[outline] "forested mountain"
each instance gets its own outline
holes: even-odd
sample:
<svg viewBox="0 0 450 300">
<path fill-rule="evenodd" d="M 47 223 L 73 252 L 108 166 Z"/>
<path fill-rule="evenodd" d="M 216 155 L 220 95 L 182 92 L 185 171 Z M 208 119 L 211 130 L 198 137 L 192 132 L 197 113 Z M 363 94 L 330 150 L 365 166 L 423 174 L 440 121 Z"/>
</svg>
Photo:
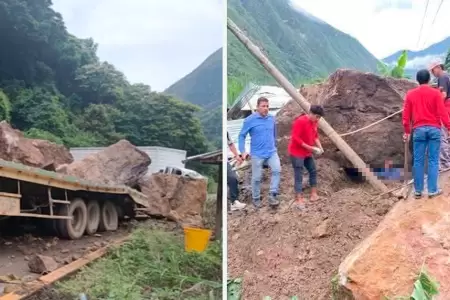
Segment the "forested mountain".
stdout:
<svg viewBox="0 0 450 300">
<path fill-rule="evenodd" d="M 415 51 L 407 50 L 408 60 L 405 70 L 409 74 L 415 74 L 419 69 L 423 68 L 427 68 L 428 64 L 433 60 L 438 59 L 444 60 L 449 52 L 450 46 L 450 37 L 447 38 L 428 47 L 424 49 L 419 51 Z M 384 63 L 390 64 L 395 63 L 397 59 L 401 54 L 402 50 L 401 50 L 383 59 Z"/>
<path fill-rule="evenodd" d="M 124 138 L 136 145 L 164 146 L 187 150 L 189 155 L 205 152 L 211 149 L 202 130 L 200 120 L 196 115 L 202 110 L 198 107 L 176 99 L 168 95 L 151 91 L 149 86 L 144 84 L 130 84 L 124 75 L 109 63 L 100 61 L 96 54 L 97 44 L 91 39 L 81 39 L 68 33 L 61 15 L 51 8 L 52 0 L 0 0 L 0 117 L 32 137 L 39 137 L 62 143 L 69 147 L 82 146 L 105 146 Z"/>
<path fill-rule="evenodd" d="M 290 0 L 228 0 L 228 16 L 258 44 L 284 75 L 294 83 L 305 80 L 324 77 L 339 68 L 351 68 L 366 71 L 377 71 L 377 59 L 362 46 L 357 40 L 303 11 L 292 7 Z M 237 79 L 241 81 L 252 81 L 258 83 L 267 83 L 273 81 L 265 71 L 232 34 L 228 31 L 228 77 Z"/>
<path fill-rule="evenodd" d="M 216 148 L 221 148 L 222 142 L 222 55 L 223 53 L 222 48 L 212 54 L 200 65 L 190 73 L 169 87 L 165 92 L 174 95 L 178 98 L 199 106 L 203 109 L 199 114 L 206 137 L 213 143 Z"/>
</svg>

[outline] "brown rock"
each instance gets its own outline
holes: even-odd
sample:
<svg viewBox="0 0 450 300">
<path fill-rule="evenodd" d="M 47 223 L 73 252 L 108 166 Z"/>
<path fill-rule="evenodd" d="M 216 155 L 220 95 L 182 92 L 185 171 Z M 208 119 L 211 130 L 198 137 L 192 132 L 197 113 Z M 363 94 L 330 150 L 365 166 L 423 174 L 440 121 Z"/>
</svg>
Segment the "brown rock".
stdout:
<svg viewBox="0 0 450 300">
<path fill-rule="evenodd" d="M 446 246 L 450 245 L 450 218 L 450 198 L 443 196 L 431 199 L 398 201 L 374 232 L 354 249 L 339 266 L 339 282 L 341 290 L 357 299 L 379 299 L 383 297 L 406 296 L 411 294 L 415 280 L 423 264 L 430 275 L 440 283 L 439 294 L 436 300 L 450 299 L 450 249 Z M 448 175 L 441 179 L 441 187 L 446 186 L 442 183 L 449 182 Z"/>
<path fill-rule="evenodd" d="M 105 184 L 124 184 L 132 187 L 136 186 L 138 181 L 147 171 L 151 161 L 148 155 L 126 140 L 122 140 L 117 143 L 112 145 L 97 153 L 90 155 L 82 160 L 74 162 L 64 168 L 66 173 L 83 179 Z"/>
<path fill-rule="evenodd" d="M 402 79 L 383 78 L 373 74 L 350 70 L 337 70 L 324 83 L 302 87 L 299 92 L 311 103 L 323 105 L 325 110 L 325 118 L 339 134 L 346 133 L 363 127 L 381 119 L 401 109 L 403 105 L 403 98 L 407 90 L 417 86 L 414 82 Z M 380 123 L 361 132 L 346 136 L 345 140 L 367 164 L 383 166 L 385 158 L 391 158 L 395 162 L 403 164 L 403 151 L 401 113 Z M 292 99 L 277 115 L 277 128 L 279 138 L 289 137 L 293 120 L 302 113 L 302 108 Z M 353 167 L 342 155 L 328 138 L 322 134 L 321 138 L 325 151 L 323 157 L 327 157 L 337 162 L 342 166 Z M 280 156 L 286 156 L 286 151 L 280 151 Z"/>
<path fill-rule="evenodd" d="M 313 233 L 313 237 L 318 238 L 329 236 L 331 232 L 330 223 L 331 223 L 329 219 L 325 219 L 327 220 L 322 221 L 318 227 L 317 226 Z"/>
<path fill-rule="evenodd" d="M 12 128 L 5 120 L 0 123 L 0 158 L 6 160 L 21 163 L 29 166 L 41 168 L 53 169 L 62 164 L 73 162 L 73 158 L 68 149 L 63 146 L 45 140 L 31 139 L 25 138 L 21 132 Z"/>
<path fill-rule="evenodd" d="M 207 197 L 207 180 L 187 178 L 179 175 L 169 174 L 157 173 L 142 178 L 139 183 L 141 190 L 149 199 L 149 204 L 148 213 L 153 216 L 166 217 L 181 224 L 192 226 L 202 226 L 202 222 L 201 215 L 204 203 Z"/>
<path fill-rule="evenodd" d="M 47 256 L 39 255 L 35 255 L 29 260 L 28 265 L 29 268 L 32 273 L 43 274 L 45 274 L 53 271 L 57 269 L 58 267 L 58 263 L 52 258 Z"/>
</svg>

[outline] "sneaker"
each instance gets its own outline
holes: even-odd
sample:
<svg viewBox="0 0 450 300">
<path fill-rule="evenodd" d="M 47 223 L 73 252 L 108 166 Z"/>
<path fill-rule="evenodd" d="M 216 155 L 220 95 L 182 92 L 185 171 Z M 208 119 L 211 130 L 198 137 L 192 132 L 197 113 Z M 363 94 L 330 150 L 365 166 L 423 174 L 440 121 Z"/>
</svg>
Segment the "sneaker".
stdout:
<svg viewBox="0 0 450 300">
<path fill-rule="evenodd" d="M 280 202 L 279 201 L 276 194 L 271 193 L 269 196 L 268 201 L 270 206 L 278 206 Z"/>
<path fill-rule="evenodd" d="M 434 193 L 430 193 L 428 196 L 428 198 L 432 198 L 438 196 L 442 194 L 442 190 L 438 190 L 438 191 Z"/>
<path fill-rule="evenodd" d="M 253 199 L 252 202 L 254 206 L 254 207 L 258 209 L 262 207 L 262 201 L 259 199 Z"/>
<path fill-rule="evenodd" d="M 244 209 L 246 206 L 246 204 L 242 203 L 237 200 L 235 200 L 231 205 L 231 211 L 235 211 Z"/>
<path fill-rule="evenodd" d="M 415 192 L 414 195 L 415 199 L 421 199 L 422 197 L 422 193 L 420 192 Z"/>
</svg>

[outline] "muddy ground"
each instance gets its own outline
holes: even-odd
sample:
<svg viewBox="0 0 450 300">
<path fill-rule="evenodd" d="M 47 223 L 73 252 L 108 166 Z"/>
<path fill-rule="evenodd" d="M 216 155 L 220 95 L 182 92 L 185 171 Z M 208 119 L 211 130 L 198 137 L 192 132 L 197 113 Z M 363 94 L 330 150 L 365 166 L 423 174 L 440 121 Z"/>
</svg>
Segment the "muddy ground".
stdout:
<svg viewBox="0 0 450 300">
<path fill-rule="evenodd" d="M 23 283 L 29 282 L 41 276 L 30 272 L 28 266 L 29 259 L 35 254 L 45 255 L 51 257 L 61 266 L 69 263 L 85 255 L 109 244 L 127 235 L 140 223 L 152 223 L 155 227 L 175 230 L 176 223 L 152 219 L 139 222 L 134 220 L 122 223 L 116 232 L 106 232 L 92 236 L 85 236 L 79 240 L 63 240 L 53 236 L 48 236 L 41 230 L 25 222 L 19 225 L 9 223 L 2 223 L 0 234 L 0 278 L 12 277 L 11 275 L 19 281 Z M 42 292 L 30 299 L 61 299 L 51 295 L 55 294 L 50 287 Z M 0 281 L 0 285 L 1 295 L 13 289 L 17 283 L 11 284 Z"/>
<path fill-rule="evenodd" d="M 360 241 L 372 232 L 395 202 L 396 198 L 378 199 L 373 196 L 377 192 L 366 184 L 356 183 L 344 179 L 338 185 L 335 179 L 333 185 L 323 181 L 332 172 L 337 172 L 318 165 L 319 179 L 321 200 L 308 206 L 306 212 L 300 212 L 289 206 L 293 199 L 293 175 L 291 169 L 285 164 L 283 168 L 280 190 L 282 203 L 276 212 L 267 206 L 256 212 L 250 205 L 246 213 L 234 213 L 228 216 L 228 266 L 229 278 L 243 277 L 243 300 L 260 299 L 268 295 L 274 299 L 290 299 L 293 295 L 303 299 L 330 299 L 333 279 L 342 260 Z M 267 195 L 269 178 L 266 170 L 262 195 Z M 242 200 L 248 202 L 250 198 L 248 192 L 244 192 Z"/>
</svg>

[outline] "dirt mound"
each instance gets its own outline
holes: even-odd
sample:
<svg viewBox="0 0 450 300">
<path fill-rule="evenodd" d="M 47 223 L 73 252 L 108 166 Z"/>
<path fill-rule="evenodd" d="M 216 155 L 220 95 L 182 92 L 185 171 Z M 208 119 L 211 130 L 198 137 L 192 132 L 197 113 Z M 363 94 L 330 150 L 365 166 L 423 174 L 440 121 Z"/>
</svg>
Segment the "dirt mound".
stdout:
<svg viewBox="0 0 450 300">
<path fill-rule="evenodd" d="M 338 267 L 344 257 L 365 237 L 375 228 L 394 203 L 393 199 L 371 201 L 370 188 L 353 186 L 335 193 L 308 207 L 306 212 L 300 212 L 288 207 L 291 201 L 283 201 L 277 214 L 267 207 L 257 212 L 250 210 L 247 215 L 234 214 L 228 218 L 228 269 L 231 278 L 243 277 L 243 299 L 261 299 L 266 296 L 270 296 L 274 299 L 286 299 L 295 295 L 304 299 L 330 299 L 332 287 L 332 279 L 337 273 Z"/>
<path fill-rule="evenodd" d="M 145 176 L 140 180 L 139 185 L 143 193 L 148 197 L 150 206 L 147 212 L 151 215 L 161 217 L 166 217 L 170 219 L 183 224 L 183 225 L 198 226 L 202 226 L 202 219 L 201 214 L 203 210 L 203 206 L 207 198 L 207 180 L 189 178 L 178 175 L 170 174 L 156 173 L 149 176 Z"/>
<path fill-rule="evenodd" d="M 446 191 L 443 196 L 432 199 L 415 200 L 411 199 L 397 203 L 373 233 L 353 250 L 342 263 L 339 268 L 339 283 L 344 294 L 351 294 L 354 299 L 380 299 L 384 297 L 394 297 L 410 295 L 413 289 L 415 280 L 423 264 L 428 273 L 440 283 L 439 294 L 435 299 L 450 299 L 450 284 L 448 280 L 450 276 L 450 269 L 448 265 L 450 258 L 450 240 L 448 236 L 450 229 L 449 214 L 450 216 L 450 199 L 447 194 L 450 190 L 449 174 L 442 174 L 439 185 Z"/>
<path fill-rule="evenodd" d="M 407 90 L 417 86 L 414 82 L 402 79 L 383 78 L 370 73 L 364 73 L 352 70 L 338 70 L 330 76 L 326 82 L 320 84 L 301 87 L 300 91 L 310 103 L 323 105 L 325 109 L 326 119 L 340 135 L 345 133 L 359 129 L 383 118 L 403 108 L 403 98 Z M 396 163 L 403 163 L 403 151 L 401 113 L 377 125 L 363 131 L 343 137 L 344 139 L 367 164 L 374 165 L 383 165 L 385 159 L 390 158 Z M 289 137 L 293 119 L 301 114 L 303 109 L 292 99 L 277 115 L 277 126 L 279 138 Z M 340 166 L 353 167 L 337 149 L 329 139 L 322 135 L 320 136 L 325 148 L 324 156 L 336 161 Z M 280 149 L 281 154 L 285 153 L 286 149 Z"/>
<path fill-rule="evenodd" d="M 145 175 L 151 162 L 151 160 L 148 155 L 126 140 L 122 140 L 96 153 L 88 156 L 82 160 L 74 162 L 67 166 L 63 166 L 57 171 L 84 179 L 106 184 L 123 184 L 131 187 L 135 187 L 141 177 Z"/>
<path fill-rule="evenodd" d="M 0 123 L 0 158 L 9 161 L 21 163 L 29 166 L 53 170 L 60 165 L 73 162 L 73 158 L 68 149 L 63 146 L 44 140 L 32 139 L 25 138 L 23 134 L 18 130 L 13 129 L 5 120 Z"/>
</svg>

